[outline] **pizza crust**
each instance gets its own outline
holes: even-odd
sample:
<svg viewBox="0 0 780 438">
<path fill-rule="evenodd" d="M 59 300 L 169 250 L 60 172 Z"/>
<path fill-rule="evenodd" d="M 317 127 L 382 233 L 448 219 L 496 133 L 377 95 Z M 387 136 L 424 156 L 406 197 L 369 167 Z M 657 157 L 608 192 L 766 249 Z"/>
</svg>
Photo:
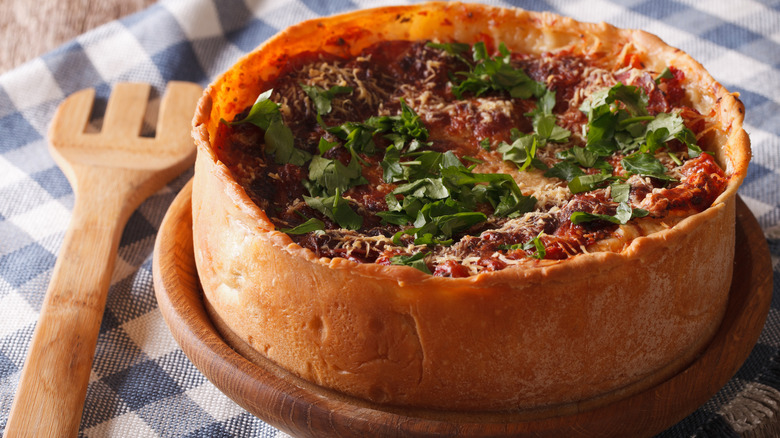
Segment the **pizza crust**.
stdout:
<svg viewBox="0 0 780 438">
<path fill-rule="evenodd" d="M 719 327 L 728 299 L 733 259 L 736 190 L 745 174 L 750 155 L 749 141 L 742 127 L 743 105 L 687 55 L 645 32 L 618 29 L 605 24 L 584 24 L 552 14 L 456 3 L 434 3 L 368 10 L 305 22 L 283 31 L 237 63 L 206 90 L 195 115 L 193 132 L 198 148 L 193 190 L 193 235 L 197 267 L 206 302 L 220 326 L 242 340 L 236 349 L 251 349 L 306 381 L 371 402 L 409 407 L 465 411 L 488 410 L 533 410 L 541 407 L 610 399 L 646 388 L 670 376 L 695 358 Z M 671 64 L 685 72 L 689 104 L 709 117 L 713 128 L 699 142 L 713 153 L 729 177 L 729 185 L 709 209 L 684 219 L 670 229 L 634 239 L 622 252 L 584 253 L 563 261 L 538 260 L 535 267 L 488 272 L 465 278 L 433 277 L 410 267 L 363 264 L 340 258 L 318 258 L 279 231 L 238 185 L 214 149 L 220 119 L 230 120 L 253 102 L 290 55 L 306 50 L 353 54 L 382 39 L 432 39 L 471 42 L 486 38 L 506 44 L 510 50 L 535 54 L 564 49 L 579 53 L 604 52 L 604 60 L 633 55 L 658 71 Z"/>
</svg>

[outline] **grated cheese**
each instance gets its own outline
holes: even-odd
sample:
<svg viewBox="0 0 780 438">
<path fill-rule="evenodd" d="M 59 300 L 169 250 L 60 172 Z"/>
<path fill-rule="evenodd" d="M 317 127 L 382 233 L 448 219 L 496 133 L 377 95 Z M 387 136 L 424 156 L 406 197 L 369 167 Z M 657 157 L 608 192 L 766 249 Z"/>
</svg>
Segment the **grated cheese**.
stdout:
<svg viewBox="0 0 780 438">
<path fill-rule="evenodd" d="M 474 141 L 474 125 L 506 127 L 507 121 L 528 119 L 524 113 L 534 106 L 523 108 L 528 102 L 494 96 L 452 100 L 438 86 L 451 91 L 452 84 L 438 81 L 446 63 L 436 59 L 428 59 L 415 83 L 405 83 L 392 90 L 380 84 L 393 82 L 380 72 L 368 75 L 362 65 L 371 63 L 371 56 L 362 56 L 349 61 L 319 61 L 308 66 L 302 80 L 306 85 L 319 87 L 326 90 L 335 86 L 352 87 L 353 93 L 336 95 L 332 101 L 332 115 L 338 119 L 349 120 L 356 108 L 369 107 L 378 115 L 397 115 L 399 110 L 396 104 L 401 98 L 427 123 L 445 123 L 445 139 L 459 146 Z M 437 266 L 452 260 L 463 266 L 471 276 L 493 267 L 485 266 L 484 254 L 476 256 L 467 245 L 483 237 L 486 232 L 526 237 L 532 229 L 534 237 L 562 212 L 575 207 L 574 202 L 583 202 L 572 194 L 565 180 L 545 177 L 542 170 L 519 171 L 514 164 L 503 163 L 501 153 L 478 150 L 479 156 L 486 163 L 476 165 L 473 171 L 484 173 L 503 173 L 511 175 L 524 195 L 536 198 L 535 210 L 511 219 L 490 217 L 485 225 L 488 229 L 478 236 L 467 236 L 450 246 L 396 245 L 390 237 L 365 235 L 345 229 L 332 229 L 320 231 L 327 238 L 321 246 L 323 250 L 336 250 L 348 257 L 370 257 L 425 252 L 425 262 Z M 647 73 L 630 65 L 633 48 L 627 44 L 614 60 L 620 68 L 614 71 L 579 61 L 573 65 L 571 72 L 577 75 L 565 115 L 577 112 L 584 101 L 595 92 L 614 85 L 619 81 L 629 84 L 647 79 Z M 604 249 L 619 250 L 636 236 L 669 227 L 677 219 L 668 219 L 666 223 L 648 217 L 639 224 L 622 225 L 610 237 L 589 245 L 563 240 L 553 242 L 556 248 L 570 255 Z M 559 161 L 558 154 L 574 146 L 585 146 L 587 138 L 580 114 L 567 120 L 573 133 L 566 143 L 550 143 L 538 149 L 536 158 L 549 166 Z M 277 100 L 283 119 L 301 114 L 312 116 L 315 111 L 313 102 L 300 87 L 288 87 L 281 90 Z M 652 180 L 634 174 L 627 181 L 633 189 L 642 189 L 643 200 L 632 194 L 630 206 L 644 208 L 654 203 L 654 196 L 662 194 L 664 189 L 654 188 Z M 267 167 L 261 158 L 250 164 L 240 163 L 236 168 L 246 186 Z M 489 256 L 509 267 L 540 262 L 532 258 L 511 256 L 502 251 L 495 251 Z M 679 180 L 684 178 L 682 170 L 666 152 L 657 152 L 656 157 L 668 170 L 667 174 Z M 541 57 L 542 71 L 551 71 L 558 59 L 549 53 Z M 286 207 L 290 218 L 306 204 L 300 198 Z M 362 203 L 350 196 L 343 196 L 362 213 L 368 212 Z M 277 172 L 266 172 L 265 177 L 272 180 L 283 181 Z M 548 85 L 559 79 L 553 73 L 543 78 Z M 609 200 L 612 188 L 598 189 Z M 700 137 L 716 127 L 708 124 Z M 501 141 L 487 136 L 493 147 Z M 685 119 L 691 124 L 707 117 L 701 116 L 695 120 Z M 595 54 L 600 45 L 598 41 L 592 48 Z M 452 126 L 467 126 L 461 132 Z M 287 223 L 282 218 L 274 218 L 280 223 Z M 564 114 L 556 114 L 560 122 Z"/>
</svg>

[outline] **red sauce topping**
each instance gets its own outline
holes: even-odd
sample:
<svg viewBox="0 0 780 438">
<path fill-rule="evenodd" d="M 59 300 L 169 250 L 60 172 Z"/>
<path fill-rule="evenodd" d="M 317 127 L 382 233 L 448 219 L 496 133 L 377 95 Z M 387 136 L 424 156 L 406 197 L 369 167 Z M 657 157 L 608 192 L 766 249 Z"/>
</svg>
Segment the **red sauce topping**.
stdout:
<svg viewBox="0 0 780 438">
<path fill-rule="evenodd" d="M 489 91 L 478 98 L 468 93 L 459 100 L 452 92 L 452 80 L 469 66 L 461 59 L 423 42 L 387 41 L 368 48 L 359 56 L 345 59 L 317 53 L 305 53 L 283 60 L 284 70 L 267 88 L 273 88 L 272 101 L 282 103 L 284 123 L 291 129 L 297 148 L 316 156 L 320 139 L 335 139 L 323 127 L 363 121 L 375 115 L 399 115 L 401 97 L 419 114 L 429 133 L 429 150 L 452 152 L 469 166 L 468 157 L 500 161 L 500 154 L 483 150 L 486 138 L 493 147 L 502 142 L 511 142 L 511 129 L 530 134 L 534 129 L 529 113 L 537 107 L 536 97 L 510 99 L 504 91 Z M 309 179 L 309 168 L 289 163 L 279 165 L 265 151 L 263 130 L 249 123 L 219 127 L 218 153 L 253 200 L 280 229 L 291 228 L 312 217 L 322 220 L 328 233 L 291 234 L 293 240 L 320 256 L 342 257 L 364 263 L 391 264 L 398 255 L 409 255 L 413 238 L 395 234 L 407 227 L 385 223 L 376 213 L 388 210 L 386 197 L 399 184 L 385 182 L 380 161 L 391 140 L 377 134 L 373 138 L 377 153 L 359 155 L 366 183 L 350 188 L 343 194 L 356 204 L 364 225 L 356 232 L 341 232 L 335 222 L 302 201 L 309 193 L 302 181 Z M 534 248 L 518 248 L 536 238 L 544 245 L 544 259 L 559 260 L 581 253 L 585 247 L 613 234 L 618 225 L 601 219 L 575 225 L 570 219 L 573 212 L 615 216 L 618 204 L 610 198 L 605 187 L 572 195 L 554 212 L 541 205 L 517 226 L 508 227 L 509 218 L 492 218 L 454 236 L 452 245 L 445 247 L 417 247 L 413 250 L 448 256 L 426 262 L 434 275 L 453 277 L 470 276 L 474 271 L 462 263 L 467 257 L 478 258 L 471 264 L 481 271 L 502 270 L 516 260 L 540 256 Z M 666 146 L 686 160 L 679 169 L 680 181 L 669 182 L 645 178 L 631 178 L 630 204 L 646 210 L 651 217 L 679 216 L 705 210 L 725 188 L 728 179 L 709 153 L 687 159 L 685 146 L 675 140 Z M 540 56 L 512 55 L 511 64 L 556 93 L 554 112 L 558 126 L 578 133 L 589 120 L 580 109 L 583 90 L 587 89 L 602 61 L 563 52 Z M 694 110 L 684 106 L 683 72 L 671 66 L 666 76 L 656 81 L 650 73 L 625 71 L 607 74 L 607 82 L 631 81 L 646 92 L 650 114 L 677 111 L 695 134 L 704 130 L 704 119 Z M 301 88 L 301 84 L 349 85 L 354 92 L 332 97 L 333 111 L 318 120 L 313 104 Z M 348 165 L 353 158 L 345 147 L 336 147 L 322 155 Z M 351 238 L 358 234 L 383 237 L 362 245 L 344 245 L 344 236 Z M 615 176 L 624 176 L 621 153 L 607 158 Z M 484 203 L 473 208 L 490 216 L 493 207 Z M 584 146 L 582 137 L 571 136 L 568 146 Z M 549 166 L 557 161 L 553 153 L 542 159 Z M 584 168 L 585 173 L 598 173 L 596 168 Z M 235 118 L 244 119 L 249 108 Z M 394 245 L 389 238 L 397 235 Z"/>
</svg>

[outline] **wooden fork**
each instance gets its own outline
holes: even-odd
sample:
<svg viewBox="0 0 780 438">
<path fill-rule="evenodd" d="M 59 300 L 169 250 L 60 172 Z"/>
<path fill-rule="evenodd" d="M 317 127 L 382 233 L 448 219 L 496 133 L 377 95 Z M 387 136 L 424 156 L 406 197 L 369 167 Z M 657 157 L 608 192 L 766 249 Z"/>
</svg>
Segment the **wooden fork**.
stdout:
<svg viewBox="0 0 780 438">
<path fill-rule="evenodd" d="M 141 137 L 140 133 L 150 89 L 149 84 L 123 83 L 115 87 L 108 101 L 102 129 L 99 134 L 86 132 L 95 93 L 93 89 L 82 90 L 68 97 L 58 108 L 49 131 L 50 151 L 74 188 L 75 202 L 70 223 L 48 287 L 4 433 L 4 437 L 55 437 L 76 436 L 79 428 L 92 362 L 121 235 L 128 219 L 141 202 L 194 163 L 195 149 L 190 134 L 191 119 L 202 90 L 196 83 L 171 82 L 161 102 L 155 138 Z"/>
</svg>

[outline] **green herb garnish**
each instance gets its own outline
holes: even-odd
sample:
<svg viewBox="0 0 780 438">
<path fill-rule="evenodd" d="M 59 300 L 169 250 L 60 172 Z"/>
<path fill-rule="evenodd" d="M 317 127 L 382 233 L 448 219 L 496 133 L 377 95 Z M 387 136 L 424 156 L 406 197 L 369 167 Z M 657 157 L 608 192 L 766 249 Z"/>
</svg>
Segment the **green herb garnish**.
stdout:
<svg viewBox="0 0 780 438">
<path fill-rule="evenodd" d="M 648 97 L 642 88 L 618 83 L 612 87 L 601 90 L 587 98 L 579 110 L 588 114 L 587 149 L 601 156 L 607 156 L 617 151 L 628 153 L 638 150 L 643 153 L 653 153 L 672 139 L 681 140 L 692 152 L 691 157 L 697 156 L 696 149 L 695 136 L 684 124 L 682 117 L 675 113 L 662 113 L 652 116 L 647 111 Z"/>
<path fill-rule="evenodd" d="M 264 130 L 264 139 L 267 153 L 274 155 L 274 161 L 278 164 L 285 164 L 289 163 L 302 166 L 311 158 L 311 153 L 295 148 L 292 131 L 283 123 L 278 104 L 270 100 L 273 89 L 269 89 L 259 95 L 245 118 L 227 123 L 231 126 L 250 123 Z"/>
<path fill-rule="evenodd" d="M 624 183 L 614 183 L 610 185 L 611 197 L 613 201 L 620 203 L 624 202 L 628 202 L 630 194 L 630 184 Z"/>
<path fill-rule="evenodd" d="M 625 157 L 620 161 L 625 170 L 630 174 L 636 174 L 642 176 L 647 176 L 668 181 L 674 181 L 674 179 L 665 174 L 667 169 L 656 157 L 649 153 L 635 153 Z"/>
<path fill-rule="evenodd" d="M 460 100 L 465 93 L 471 93 L 475 96 L 479 96 L 489 91 L 507 91 L 511 97 L 526 99 L 534 96 L 539 97 L 545 92 L 545 85 L 535 81 L 528 76 L 522 69 L 513 67 L 510 63 L 511 54 L 502 42 L 499 46 L 499 54 L 489 57 L 485 44 L 477 41 L 471 48 L 471 61 L 465 57 L 466 48 L 462 45 L 432 45 L 457 56 L 469 66 L 469 70 L 456 72 L 453 76 L 453 94 Z"/>
<path fill-rule="evenodd" d="M 547 141 L 561 143 L 567 141 L 572 133 L 568 130 L 563 128 L 558 125 L 553 110 L 556 103 L 556 92 L 546 89 L 544 93 L 538 98 L 536 109 L 524 115 L 531 117 L 534 131 L 540 141 L 545 145 Z"/>
<path fill-rule="evenodd" d="M 325 224 L 321 220 L 314 218 L 310 218 L 305 222 L 298 225 L 292 228 L 286 228 L 279 230 L 288 234 L 305 234 L 311 232 L 317 231 L 324 230 Z"/>
<path fill-rule="evenodd" d="M 326 90 L 317 86 L 309 86 L 304 84 L 300 84 L 301 87 L 307 95 L 312 101 L 318 115 L 325 115 L 330 113 L 332 109 L 331 101 L 336 95 L 352 93 L 352 87 L 344 86 L 334 86 Z"/>
<path fill-rule="evenodd" d="M 414 160 L 400 163 L 401 172 L 396 176 L 406 182 L 398 185 L 386 198 L 389 211 L 377 213 L 387 222 L 399 225 L 413 224 L 413 227 L 399 233 L 396 240 L 403 234 L 414 235 L 416 244 L 449 244 L 453 235 L 486 220 L 487 215 L 474 211 L 478 203 L 488 203 L 493 206 L 495 216 L 514 217 L 531 210 L 536 202 L 534 198 L 524 196 L 511 176 L 504 174 L 483 174 L 475 173 L 465 167 L 451 151 L 443 153 L 432 151 L 423 151 L 411 154 Z M 390 164 L 384 170 L 390 169 Z"/>
<path fill-rule="evenodd" d="M 272 121 L 265 132 L 264 137 L 267 152 L 274 155 L 274 161 L 278 164 L 285 164 L 289 163 L 302 166 L 311 159 L 311 155 L 307 152 L 294 147 L 294 139 L 291 129 L 279 121 Z"/>
<path fill-rule="evenodd" d="M 587 142 L 585 148 L 576 146 L 559 154 L 563 160 L 555 165 L 544 174 L 549 177 L 556 177 L 569 181 L 569 186 L 573 193 L 604 187 L 606 183 L 619 178 L 610 176 L 613 167 L 604 159 L 616 153 L 627 154 L 620 163 L 629 175 L 634 174 L 651 177 L 665 181 L 675 181 L 666 174 L 667 169 L 655 156 L 656 152 L 670 141 L 676 139 L 687 145 L 689 157 L 696 157 L 702 150 L 697 146 L 694 133 L 685 126 L 682 117 L 676 113 L 660 113 L 654 116 L 649 114 L 647 109 L 648 97 L 642 88 L 618 83 L 612 87 L 603 89 L 589 96 L 579 108 L 588 115 L 587 134 Z M 601 174 L 585 175 L 581 168 L 601 168 Z M 669 152 L 671 158 L 679 166 L 682 162 L 677 156 Z"/>
<path fill-rule="evenodd" d="M 555 177 L 567 181 L 572 181 L 576 177 L 585 174 L 583 170 L 572 161 L 562 161 L 555 164 L 555 165 L 545 172 L 544 176 L 549 177 Z"/>
<path fill-rule="evenodd" d="M 584 174 L 573 177 L 567 185 L 572 193 L 579 193 L 594 190 L 598 188 L 602 188 L 615 179 L 613 176 L 602 173 L 596 174 Z"/>
<path fill-rule="evenodd" d="M 528 170 L 533 163 L 538 162 L 536 158 L 536 151 L 539 143 L 537 135 L 525 135 L 514 140 L 511 144 L 503 142 L 495 149 L 502 154 L 502 159 L 506 161 L 510 161 L 516 164 L 520 171 Z"/>
<path fill-rule="evenodd" d="M 424 261 L 425 253 L 421 252 L 418 252 L 412 255 L 398 255 L 392 256 L 389 260 L 391 264 L 396 265 L 401 265 L 410 266 L 423 272 L 427 274 L 431 274 L 431 272 L 427 266 Z"/>
<path fill-rule="evenodd" d="M 281 114 L 279 110 L 279 105 L 270 99 L 273 90 L 269 89 L 259 95 L 249 112 L 245 118 L 227 123 L 232 126 L 248 123 L 254 124 L 264 130 L 268 129 L 271 122 L 277 121 L 281 121 Z"/>
<path fill-rule="evenodd" d="M 663 71 L 654 78 L 654 80 L 656 84 L 660 83 L 662 79 L 672 79 L 674 76 L 669 68 L 670 67 L 665 67 Z"/>
<path fill-rule="evenodd" d="M 363 218 L 351 208 L 348 201 L 342 197 L 340 191 L 337 189 L 334 195 L 327 197 L 312 197 L 304 196 L 304 200 L 307 205 L 321 213 L 338 224 L 342 228 L 353 230 L 359 230 L 362 225 Z"/>
<path fill-rule="evenodd" d="M 626 224 L 631 219 L 637 217 L 643 217 L 649 215 L 646 210 L 635 208 L 637 209 L 632 208 L 627 202 L 622 202 L 618 205 L 615 216 L 600 214 L 596 214 L 584 212 L 573 212 L 570 217 L 571 222 L 574 224 L 580 224 L 597 220 L 601 220 L 617 224 Z"/>
<path fill-rule="evenodd" d="M 344 192 L 352 187 L 364 184 L 368 182 L 362 175 L 362 169 L 357 158 L 353 156 L 349 164 L 345 166 L 341 161 L 334 159 L 328 159 L 321 156 L 313 156 L 309 168 L 309 180 L 304 183 L 312 196 L 329 196 L 335 194 L 337 191 Z"/>
<path fill-rule="evenodd" d="M 526 251 L 533 250 L 533 253 L 527 256 L 538 259 L 544 259 L 546 255 L 546 249 L 541 238 L 544 233 L 542 230 L 537 236 L 526 242 L 509 245 L 505 244 L 499 245 L 497 249 L 506 250 L 521 250 Z"/>
<path fill-rule="evenodd" d="M 544 259 L 546 255 L 546 250 L 544 244 L 541 239 L 543 232 L 540 232 L 537 236 L 524 244 L 523 247 L 524 250 L 529 250 L 533 249 L 534 251 L 531 255 L 532 258 L 540 259 Z"/>
<path fill-rule="evenodd" d="M 511 137 L 512 143 L 503 142 L 498 146 L 497 151 L 501 152 L 503 160 L 514 162 L 521 171 L 534 168 L 547 170 L 547 166 L 536 158 L 537 149 L 543 147 L 549 142 L 564 142 L 569 139 L 571 132 L 557 125 L 555 116 L 552 111 L 555 105 L 555 92 L 546 90 L 540 98 L 535 109 L 525 115 L 531 117 L 534 130 L 534 134 L 523 134 L 513 128 Z"/>
<path fill-rule="evenodd" d="M 426 45 L 429 47 L 445 51 L 447 53 L 460 59 L 464 62 L 468 62 L 466 58 L 463 55 L 471 49 L 470 45 L 466 43 L 455 42 L 449 43 L 444 43 L 428 42 Z"/>
</svg>

